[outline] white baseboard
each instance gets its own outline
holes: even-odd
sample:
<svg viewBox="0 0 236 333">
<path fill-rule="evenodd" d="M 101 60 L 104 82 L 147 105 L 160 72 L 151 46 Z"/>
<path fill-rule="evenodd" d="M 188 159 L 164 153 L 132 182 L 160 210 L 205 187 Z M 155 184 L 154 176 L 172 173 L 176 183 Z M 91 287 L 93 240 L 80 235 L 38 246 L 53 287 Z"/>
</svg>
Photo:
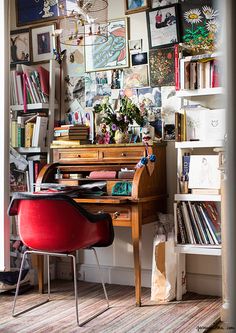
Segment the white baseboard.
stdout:
<svg viewBox="0 0 236 333">
<path fill-rule="evenodd" d="M 221 276 L 211 275 L 197 274 L 187 273 L 187 287 L 188 291 L 196 292 L 196 293 L 209 295 L 216 296 L 221 296 Z M 105 282 L 111 284 L 127 285 L 134 286 L 134 272 L 133 268 L 124 267 L 106 266 L 101 266 L 103 277 Z M 91 282 L 100 282 L 99 276 L 97 273 L 97 269 L 96 265 L 80 264 L 78 267 L 78 279 L 81 280 Z M 58 262 L 57 265 L 57 279 L 65 279 L 72 280 L 71 268 L 71 264 L 67 262 Z M 142 286 L 151 288 L 151 270 L 146 269 L 142 269 Z"/>
<path fill-rule="evenodd" d="M 222 279 L 220 275 L 213 275 L 199 274 L 187 273 L 187 290 L 189 291 L 196 292 L 203 295 L 222 296 Z"/>
</svg>

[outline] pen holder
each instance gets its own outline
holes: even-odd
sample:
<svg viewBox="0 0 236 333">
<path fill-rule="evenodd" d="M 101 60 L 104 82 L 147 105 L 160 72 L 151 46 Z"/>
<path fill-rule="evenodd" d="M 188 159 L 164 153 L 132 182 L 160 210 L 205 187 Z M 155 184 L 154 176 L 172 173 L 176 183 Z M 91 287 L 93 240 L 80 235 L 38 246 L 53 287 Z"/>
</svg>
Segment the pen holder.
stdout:
<svg viewBox="0 0 236 333">
<path fill-rule="evenodd" d="M 188 194 L 188 181 L 180 181 L 180 193 L 183 194 Z"/>
</svg>

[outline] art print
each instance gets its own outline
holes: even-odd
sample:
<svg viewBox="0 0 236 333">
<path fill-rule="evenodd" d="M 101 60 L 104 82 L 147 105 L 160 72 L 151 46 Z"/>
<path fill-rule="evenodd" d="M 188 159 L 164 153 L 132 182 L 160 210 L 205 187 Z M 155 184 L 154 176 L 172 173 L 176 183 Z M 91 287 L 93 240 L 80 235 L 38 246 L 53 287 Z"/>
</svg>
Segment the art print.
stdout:
<svg viewBox="0 0 236 333">
<path fill-rule="evenodd" d="M 166 86 L 175 85 L 175 79 L 174 56 L 174 48 L 161 48 L 163 49 L 151 50 L 150 49 L 149 55 L 150 77 L 150 84 L 152 87 L 161 86 Z"/>
<path fill-rule="evenodd" d="M 124 69 L 124 88 L 135 88 L 148 86 L 148 70 L 147 65 L 142 65 L 140 66 L 134 67 L 126 69 Z"/>
<path fill-rule="evenodd" d="M 219 43 L 220 20 L 219 16 L 219 12 L 214 2 L 211 0 L 200 1 L 196 0 L 191 0 L 187 1 L 183 1 L 181 4 L 181 10 L 182 16 L 181 18 L 183 35 L 182 38 L 183 42 L 189 45 L 192 49 L 197 51 L 201 50 L 214 51 Z"/>
<path fill-rule="evenodd" d="M 32 34 L 32 42 L 33 58 L 33 62 L 39 62 L 52 60 L 54 56 L 53 51 L 56 47 L 55 40 L 55 25 L 53 24 L 54 25 L 43 26 L 35 28 L 31 30 Z"/>
<path fill-rule="evenodd" d="M 126 15 L 139 12 L 144 11 L 149 7 L 149 1 L 147 0 L 125 0 L 125 11 Z"/>
<path fill-rule="evenodd" d="M 152 9 L 147 12 L 148 38 L 149 36 L 149 49 L 160 47 L 167 46 L 175 45 L 174 44 L 179 42 L 179 33 L 177 5 L 173 5 L 171 6 L 159 7 L 156 9 Z"/>
<path fill-rule="evenodd" d="M 70 112 L 72 108 L 73 109 L 72 111 L 76 110 L 76 106 L 77 104 L 81 106 L 81 108 L 85 107 L 85 81 L 84 77 L 70 77 L 68 74 L 65 78 L 65 86 L 64 99 L 66 112 Z M 76 103 L 73 102 L 77 101 L 76 102 Z"/>
<path fill-rule="evenodd" d="M 161 112 L 163 123 L 163 132 L 164 140 L 169 141 L 175 140 L 175 113 L 178 112 L 181 107 L 181 99 L 176 96 L 176 93 L 175 86 L 163 86 L 165 87 L 161 87 L 161 93 L 162 103 Z"/>
<path fill-rule="evenodd" d="M 29 64 L 29 63 L 31 59 L 31 34 L 29 29 L 25 29 L 23 30 L 19 30 L 11 31 L 10 36 L 10 63 L 11 65 L 20 64 Z"/>
<path fill-rule="evenodd" d="M 107 42 L 97 45 L 87 45 L 85 39 L 85 64 L 86 72 L 97 71 L 101 70 L 116 69 L 126 67 L 128 67 L 129 63 L 128 50 L 128 41 L 127 20 L 126 18 L 120 19 L 109 21 L 108 28 L 108 38 Z M 102 25 L 101 28 L 102 31 Z"/>
<path fill-rule="evenodd" d="M 16 0 L 16 6 L 17 26 L 19 26 L 33 24 L 33 23 L 46 22 L 51 20 L 55 20 L 58 16 L 62 15 L 62 14 L 59 8 L 57 0 Z M 66 1 L 64 1 L 64 4 L 66 4 Z"/>
</svg>

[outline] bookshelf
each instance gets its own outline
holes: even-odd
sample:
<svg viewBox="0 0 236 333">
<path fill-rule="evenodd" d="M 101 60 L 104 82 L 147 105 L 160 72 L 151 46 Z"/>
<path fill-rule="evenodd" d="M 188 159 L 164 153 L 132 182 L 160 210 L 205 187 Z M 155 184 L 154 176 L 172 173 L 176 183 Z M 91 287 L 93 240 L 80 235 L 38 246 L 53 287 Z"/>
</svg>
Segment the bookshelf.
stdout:
<svg viewBox="0 0 236 333">
<path fill-rule="evenodd" d="M 37 176 L 37 172 L 35 168 L 39 171 L 42 163 L 50 163 L 50 145 L 53 139 L 54 119 L 54 112 L 57 107 L 55 100 L 55 74 L 57 63 L 55 60 L 50 60 L 47 70 L 41 66 L 25 66 L 21 68 L 17 68 L 10 74 L 11 82 L 11 101 L 10 110 L 11 114 L 10 129 L 10 137 L 11 147 L 27 161 L 28 165 L 24 175 L 15 175 L 16 182 L 16 186 L 11 186 L 11 193 L 17 190 L 17 181 L 20 177 L 20 183 L 26 183 L 25 187 L 20 185 L 18 188 L 19 191 L 27 190 L 32 192 L 32 187 L 29 183 L 35 183 L 36 179 L 31 180 Z M 45 76 L 39 75 L 40 70 Z M 39 165 L 35 166 L 36 162 Z M 26 76 L 27 78 L 27 85 L 26 82 Z"/>
<path fill-rule="evenodd" d="M 208 112 L 211 116 L 215 113 L 209 113 L 214 109 L 218 109 L 223 108 L 223 99 L 221 98 L 224 93 L 224 89 L 219 86 L 220 82 L 219 73 L 214 73 L 215 65 L 218 61 L 215 54 L 192 57 L 181 58 L 179 62 L 179 73 L 178 77 L 183 80 L 189 80 L 189 82 L 180 82 L 179 86 L 180 90 L 176 91 L 176 95 L 181 99 L 181 116 L 177 115 L 176 120 L 176 140 L 175 147 L 177 151 L 177 192 L 174 197 L 175 245 L 175 251 L 177 255 L 177 300 L 181 300 L 183 293 L 186 288 L 186 255 L 190 254 L 195 255 L 222 256 L 221 241 L 218 234 L 214 234 L 215 229 L 210 231 L 212 225 L 209 221 L 207 211 L 207 207 L 216 208 L 218 212 L 218 223 L 220 219 L 222 197 L 220 189 L 218 194 L 204 193 L 206 194 L 191 193 L 192 190 L 182 184 L 186 185 L 185 180 L 189 175 L 182 176 L 186 171 L 186 161 L 191 162 L 183 156 L 190 156 L 204 155 L 218 156 L 218 151 L 224 147 L 224 137 L 219 138 L 219 133 L 213 133 L 213 139 L 209 133 L 203 133 L 205 126 L 199 133 L 200 138 L 189 140 L 189 129 L 191 117 L 191 112 L 196 113 L 201 112 L 201 117 L 200 115 L 195 124 L 201 128 L 201 120 Z M 209 61 L 209 65 L 204 65 L 205 72 L 200 72 L 202 68 L 201 60 Z M 197 64 L 192 68 L 192 63 Z M 205 219 L 208 219 L 209 227 Z M 216 170 L 219 165 L 215 165 Z M 204 86 L 207 81 L 207 87 Z M 195 107 L 199 104 L 199 108 Z M 190 77 L 193 75 L 194 79 Z"/>
</svg>

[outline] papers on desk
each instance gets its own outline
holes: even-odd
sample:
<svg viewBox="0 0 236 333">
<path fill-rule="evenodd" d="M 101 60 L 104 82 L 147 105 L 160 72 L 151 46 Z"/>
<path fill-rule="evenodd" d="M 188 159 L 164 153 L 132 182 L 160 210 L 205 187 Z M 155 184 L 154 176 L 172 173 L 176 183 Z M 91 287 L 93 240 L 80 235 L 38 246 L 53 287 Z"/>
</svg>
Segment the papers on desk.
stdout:
<svg viewBox="0 0 236 333">
<path fill-rule="evenodd" d="M 100 181 L 98 182 L 94 182 L 77 186 L 73 185 L 69 185 L 54 183 L 50 183 L 34 184 L 37 189 L 40 189 L 39 192 L 50 193 L 62 193 L 67 194 L 73 197 L 80 196 L 78 197 L 89 196 L 100 196 L 106 194 L 106 181 Z"/>
</svg>

